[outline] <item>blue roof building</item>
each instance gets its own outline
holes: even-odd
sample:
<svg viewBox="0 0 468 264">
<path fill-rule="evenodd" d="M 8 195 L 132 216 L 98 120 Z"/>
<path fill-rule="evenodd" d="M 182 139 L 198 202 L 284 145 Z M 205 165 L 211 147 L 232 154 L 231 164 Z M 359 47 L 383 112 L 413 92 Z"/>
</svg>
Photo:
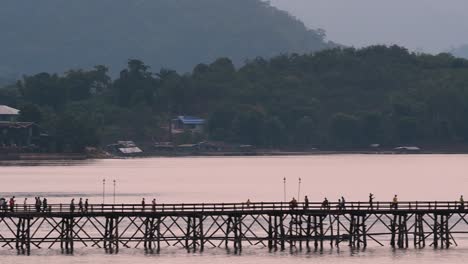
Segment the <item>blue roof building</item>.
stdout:
<svg viewBox="0 0 468 264">
<path fill-rule="evenodd" d="M 202 133 L 203 131 L 204 125 L 206 121 L 202 118 L 190 116 L 178 116 L 178 117 L 172 120 L 172 132 L 175 133 L 181 133 L 187 131 Z"/>
</svg>

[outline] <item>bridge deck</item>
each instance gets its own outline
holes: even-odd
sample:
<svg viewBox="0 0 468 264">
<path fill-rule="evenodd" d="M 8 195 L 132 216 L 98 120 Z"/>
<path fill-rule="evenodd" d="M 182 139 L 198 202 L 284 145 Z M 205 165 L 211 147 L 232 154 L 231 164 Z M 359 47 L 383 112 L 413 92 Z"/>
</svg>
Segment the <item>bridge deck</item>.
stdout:
<svg viewBox="0 0 468 264">
<path fill-rule="evenodd" d="M 300 202 L 294 207 L 290 203 L 284 202 L 266 202 L 244 203 L 190 203 L 168 204 L 148 204 L 144 205 L 140 204 L 89 204 L 86 209 L 84 203 L 81 209 L 76 203 L 72 211 L 70 204 L 49 204 L 46 210 L 41 207 L 39 212 L 34 205 L 29 204 L 25 206 L 20 204 L 15 204 L 12 211 L 10 207 L 0 208 L 0 215 L 19 216 L 27 215 L 36 216 L 59 215 L 63 214 L 80 216 L 84 213 L 106 216 L 110 214 L 121 215 L 126 216 L 136 214 L 143 215 L 154 214 L 192 214 L 196 213 L 211 214 L 242 213 L 267 214 L 282 213 L 301 212 L 309 214 L 342 214 L 361 213 L 365 214 L 372 213 L 394 214 L 403 213 L 435 213 L 468 212 L 460 202 L 450 201 L 410 201 L 398 202 L 397 207 L 391 202 L 386 202 L 378 201 L 371 204 L 367 202 L 347 202 L 343 204 L 335 203 L 329 203 L 327 207 L 318 202 L 312 202 L 307 204 Z"/>
</svg>

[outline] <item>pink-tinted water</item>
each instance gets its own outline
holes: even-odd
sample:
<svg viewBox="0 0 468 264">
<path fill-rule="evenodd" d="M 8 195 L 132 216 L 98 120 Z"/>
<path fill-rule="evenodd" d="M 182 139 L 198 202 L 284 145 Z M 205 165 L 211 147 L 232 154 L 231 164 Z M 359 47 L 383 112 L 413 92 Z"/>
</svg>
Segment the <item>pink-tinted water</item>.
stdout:
<svg viewBox="0 0 468 264">
<path fill-rule="evenodd" d="M 468 193 L 468 155 L 329 155 L 323 156 L 265 157 L 193 158 L 165 158 L 91 161 L 66 163 L 60 162 L 27 163 L 9 162 L 0 162 L 0 197 L 15 195 L 20 202 L 24 196 L 48 196 L 50 202 L 68 202 L 71 197 L 88 197 L 91 202 L 102 203 L 102 180 L 106 178 L 106 202 L 113 202 L 113 180 L 116 180 L 116 202 L 139 203 L 142 197 L 149 199 L 156 197 L 159 202 L 173 203 L 184 202 L 240 202 L 248 200 L 255 201 L 279 201 L 283 199 L 283 177 L 287 178 L 287 197 L 297 196 L 299 191 L 298 177 L 302 179 L 300 196 L 307 194 L 311 200 L 321 201 L 325 196 L 333 201 L 344 195 L 349 200 L 366 200 L 369 192 L 373 192 L 377 200 L 389 200 L 397 193 L 401 200 L 457 200 L 460 194 Z M 50 251 L 38 252 L 32 257 L 22 257 L 6 255 L 1 257 L 0 263 L 154 263 L 356 263 L 465 263 L 468 259 L 468 247 L 460 247 L 445 251 L 435 251 L 429 248 L 422 250 L 393 251 L 388 247 L 382 248 L 375 246 L 363 252 L 352 252 L 348 249 L 326 251 L 322 253 L 268 253 L 263 249 L 248 249 L 240 256 L 226 254 L 223 250 L 209 250 L 203 254 L 188 254 L 184 251 L 169 250 L 157 256 L 147 255 L 137 250 L 127 250 L 116 256 L 105 255 L 98 251 L 89 250 L 79 251 L 72 258 Z"/>
</svg>

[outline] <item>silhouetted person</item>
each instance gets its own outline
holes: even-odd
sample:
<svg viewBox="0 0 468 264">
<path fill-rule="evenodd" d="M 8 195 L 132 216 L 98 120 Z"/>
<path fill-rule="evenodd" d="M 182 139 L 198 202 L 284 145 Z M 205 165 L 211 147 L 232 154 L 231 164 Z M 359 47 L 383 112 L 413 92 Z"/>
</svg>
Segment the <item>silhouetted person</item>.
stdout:
<svg viewBox="0 0 468 264">
<path fill-rule="evenodd" d="M 48 210 L 48 203 L 47 198 L 44 198 L 42 203 L 43 211 L 43 212 L 47 212 Z"/>
<path fill-rule="evenodd" d="M 14 212 L 15 201 L 15 197 L 14 195 L 11 199 L 10 197 L 9 203 L 10 211 L 13 212 Z"/>
<path fill-rule="evenodd" d="M 370 193 L 369 196 L 369 209 L 373 210 L 373 201 L 374 197 L 372 193 Z"/>
<path fill-rule="evenodd" d="M 41 211 L 41 204 L 40 197 L 35 197 L 35 204 L 36 212 L 40 213 L 39 212 Z"/>
<path fill-rule="evenodd" d="M 86 199 L 84 204 L 84 208 L 85 212 L 89 212 L 88 211 L 89 204 L 88 199 Z"/>
<path fill-rule="evenodd" d="M 305 196 L 304 199 L 304 210 L 307 210 L 309 207 L 309 201 L 308 196 Z"/>
<path fill-rule="evenodd" d="M 73 198 L 70 203 L 70 212 L 73 213 L 74 213 L 75 209 L 75 205 L 74 200 L 76 199 Z"/>
<path fill-rule="evenodd" d="M 145 211 L 145 205 L 146 207 L 145 198 L 143 198 L 141 203 L 142 207 L 142 211 Z"/>
<path fill-rule="evenodd" d="M 155 212 L 156 210 L 156 201 L 155 197 L 152 201 L 152 211 Z"/>
<path fill-rule="evenodd" d="M 78 207 L 79 205 L 79 211 L 82 212 L 83 212 L 83 202 L 81 197 L 79 200 Z"/>
<path fill-rule="evenodd" d="M 1 208 L 5 213 L 8 209 L 8 205 L 7 202 L 5 198 L 2 198 L 2 208 Z"/>
<path fill-rule="evenodd" d="M 294 210 L 297 206 L 297 200 L 295 198 L 294 196 L 290 202 L 290 209 Z"/>
<path fill-rule="evenodd" d="M 324 198 L 324 201 L 322 203 L 322 209 L 329 209 L 329 202 L 327 198 Z"/>
<path fill-rule="evenodd" d="M 392 205 L 391 207 L 396 210 L 398 209 L 398 199 L 397 195 L 394 195 L 394 197 L 392 201 Z"/>
<path fill-rule="evenodd" d="M 246 204 L 248 208 L 250 207 L 251 203 L 250 199 L 247 199 Z"/>
<path fill-rule="evenodd" d="M 25 198 L 23 204 L 25 213 L 27 210 L 28 212 L 27 199 L 27 198 Z"/>
<path fill-rule="evenodd" d="M 463 194 L 462 196 L 461 194 L 459 201 L 460 203 L 459 208 L 460 210 L 464 210 L 465 209 L 464 200 Z"/>
<path fill-rule="evenodd" d="M 346 208 L 346 202 L 344 197 L 342 195 L 341 200 L 341 210 L 345 210 Z"/>
</svg>

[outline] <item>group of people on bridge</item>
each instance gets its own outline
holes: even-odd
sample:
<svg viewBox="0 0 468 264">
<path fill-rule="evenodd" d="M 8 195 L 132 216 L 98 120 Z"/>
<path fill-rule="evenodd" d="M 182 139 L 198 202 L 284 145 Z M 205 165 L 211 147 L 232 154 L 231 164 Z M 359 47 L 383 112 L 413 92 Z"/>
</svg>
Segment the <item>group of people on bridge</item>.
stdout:
<svg viewBox="0 0 468 264">
<path fill-rule="evenodd" d="M 4 197 L 0 198 L 0 212 L 14 212 L 22 207 L 16 204 L 15 196 L 13 196 L 7 201 Z M 71 213 L 77 212 L 86 213 L 89 209 L 89 203 L 88 199 L 79 198 L 79 202 L 75 205 L 75 197 L 70 201 L 69 208 Z M 36 213 L 53 211 L 48 202 L 47 198 L 35 197 L 34 209 Z M 342 196 L 335 205 L 337 210 L 346 210 L 346 199 Z M 367 207 L 368 210 L 375 210 L 374 198 L 375 200 L 374 194 L 370 193 L 368 203 L 363 205 Z M 328 199 L 325 197 L 320 205 L 320 210 L 330 210 L 332 206 Z M 395 194 L 390 203 L 390 209 L 398 210 L 399 201 L 398 200 L 398 195 Z M 289 203 L 289 207 L 291 210 L 295 210 L 299 209 L 299 203 L 294 196 Z M 465 209 L 465 203 L 463 195 L 461 195 L 457 203 L 458 209 L 463 210 Z M 28 204 L 28 197 L 24 198 L 23 207 L 24 211 L 32 211 L 33 207 Z M 310 209 L 310 204 L 308 196 L 305 196 L 302 205 L 304 210 Z M 141 211 L 147 211 L 145 198 L 142 198 L 141 205 Z M 156 199 L 153 199 L 151 203 L 151 211 L 156 212 Z M 251 203 L 249 198 L 246 203 L 248 208 Z M 360 208 L 365 210 L 364 206 Z"/>
<path fill-rule="evenodd" d="M 342 196 L 338 201 L 336 205 L 336 209 L 341 210 L 346 210 L 346 199 Z M 398 199 L 398 195 L 395 194 L 390 204 L 390 209 L 397 210 L 399 202 Z M 331 206 L 329 200 L 325 197 L 321 204 L 320 209 L 325 210 L 330 210 Z M 374 194 L 370 192 L 368 203 L 368 209 L 373 211 L 374 207 Z M 293 197 L 289 203 L 290 209 L 295 210 L 293 209 L 298 209 L 298 201 Z M 463 210 L 465 209 L 465 203 L 463 195 L 460 195 L 458 209 Z M 309 200 L 308 195 L 304 197 L 303 209 L 305 210 L 309 209 Z M 250 203 L 250 200 L 247 201 Z"/>
</svg>

